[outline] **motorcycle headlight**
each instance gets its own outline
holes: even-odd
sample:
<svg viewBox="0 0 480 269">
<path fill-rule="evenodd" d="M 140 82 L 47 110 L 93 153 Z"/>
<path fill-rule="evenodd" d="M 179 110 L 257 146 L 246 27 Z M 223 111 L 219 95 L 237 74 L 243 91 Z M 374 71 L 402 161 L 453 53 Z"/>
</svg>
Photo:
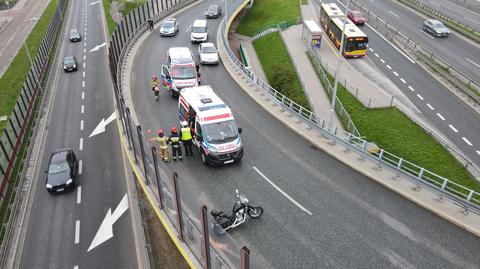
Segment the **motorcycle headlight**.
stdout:
<svg viewBox="0 0 480 269">
<path fill-rule="evenodd" d="M 46 184 L 46 188 L 48 189 L 52 189 L 52 185 L 48 184 Z"/>
<path fill-rule="evenodd" d="M 69 185 L 73 183 L 73 180 L 72 179 L 68 179 L 66 182 L 66 185 Z"/>
</svg>

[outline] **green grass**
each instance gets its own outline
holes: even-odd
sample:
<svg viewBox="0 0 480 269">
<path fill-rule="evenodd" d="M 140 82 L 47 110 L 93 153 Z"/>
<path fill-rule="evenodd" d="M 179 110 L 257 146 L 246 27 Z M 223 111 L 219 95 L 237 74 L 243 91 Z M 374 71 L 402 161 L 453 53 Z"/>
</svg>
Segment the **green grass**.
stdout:
<svg viewBox="0 0 480 269">
<path fill-rule="evenodd" d="M 107 24 L 109 35 L 110 36 L 111 36 L 116 27 L 116 23 L 113 19 L 111 15 L 111 5 L 110 0 L 103 0 L 104 12 Z"/>
<path fill-rule="evenodd" d="M 264 28 L 264 27 L 285 21 L 296 21 L 300 14 L 300 4 L 298 0 L 255 0 L 253 6 L 242 19 L 236 31 L 240 34 L 244 35 L 251 36 Z"/>
<path fill-rule="evenodd" d="M 413 163 L 462 185 L 480 192 L 480 185 L 455 157 L 452 156 L 446 149 L 419 126 L 408 118 L 404 113 L 394 107 L 390 108 L 367 108 L 340 84 L 338 84 L 337 95 L 352 119 L 359 132 L 369 141 L 376 143 L 379 147 L 393 154 Z M 328 75 L 330 81 L 333 86 L 334 80 L 332 76 Z"/>
<path fill-rule="evenodd" d="M 125 7 L 123 11 L 122 12 L 123 15 L 125 16 L 132 10 L 136 8 L 146 2 L 146 0 L 141 0 L 137 1 L 122 1 L 125 3 Z"/>
<path fill-rule="evenodd" d="M 294 78 L 291 82 L 290 87 L 291 90 L 282 93 L 297 103 L 306 108 L 310 107 L 307 99 L 303 91 L 302 85 L 299 80 L 294 66 L 291 60 L 287 50 L 278 32 L 275 32 L 264 37 L 252 43 L 253 44 L 266 76 L 269 82 L 272 83 L 275 65 L 285 65 L 295 74 Z"/>
<path fill-rule="evenodd" d="M 0 116 L 5 115 L 9 116 L 11 115 L 16 102 L 30 69 L 30 63 L 24 47 L 22 47 L 14 58 L 9 67 L 0 79 Z M 26 41 L 32 58 L 33 60 L 36 56 L 42 40 L 48 28 L 48 26 L 56 10 L 56 1 L 51 1 L 32 30 Z M 0 122 L 0 134 L 6 126 L 7 121 Z"/>
</svg>

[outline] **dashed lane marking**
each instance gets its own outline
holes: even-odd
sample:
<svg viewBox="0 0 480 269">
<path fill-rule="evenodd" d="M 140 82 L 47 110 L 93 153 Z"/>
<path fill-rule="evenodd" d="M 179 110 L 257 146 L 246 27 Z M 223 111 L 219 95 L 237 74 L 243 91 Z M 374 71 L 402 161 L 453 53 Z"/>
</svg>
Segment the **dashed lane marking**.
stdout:
<svg viewBox="0 0 480 269">
<path fill-rule="evenodd" d="M 378 57 L 380 56 L 376 53 L 373 54 L 377 57 Z"/>
<path fill-rule="evenodd" d="M 413 87 L 409 86 L 407 87 L 413 92 L 415 92 L 415 89 Z"/>
<path fill-rule="evenodd" d="M 428 107 L 432 110 L 434 110 L 433 106 L 431 106 L 431 105 L 427 103 L 426 106 L 427 104 L 427 108 Z"/>
<path fill-rule="evenodd" d="M 86 49 L 84 47 L 84 55 L 86 53 Z"/>
<path fill-rule="evenodd" d="M 462 138 L 467 145 L 472 146 L 472 144 L 467 138 L 463 137 Z"/>
<path fill-rule="evenodd" d="M 421 32 L 428 37 L 432 39 L 436 39 L 434 37 L 422 30 L 419 31 Z"/>
<path fill-rule="evenodd" d="M 81 204 L 81 186 L 78 186 L 77 189 L 77 199 L 76 203 L 79 204 Z"/>
<path fill-rule="evenodd" d="M 86 62 L 83 62 L 83 67 L 85 70 L 86 66 Z"/>
<path fill-rule="evenodd" d="M 389 10 L 388 12 L 394 16 L 398 18 L 399 18 L 399 15 L 398 15 L 392 11 Z"/>
<path fill-rule="evenodd" d="M 83 166 L 83 160 L 79 160 L 79 164 L 78 173 L 80 176 L 82 174 Z"/>
<path fill-rule="evenodd" d="M 81 98 L 83 101 L 85 98 L 85 93 L 83 90 Z"/>
<path fill-rule="evenodd" d="M 83 78 L 85 78 L 85 71 L 83 71 L 82 74 Z"/>
<path fill-rule="evenodd" d="M 75 227 L 75 244 L 78 244 L 80 240 L 80 220 L 76 220 Z"/>
<path fill-rule="evenodd" d="M 84 62 L 86 59 L 86 55 L 84 55 L 83 58 Z"/>
<path fill-rule="evenodd" d="M 374 49 L 370 48 L 368 49 L 372 52 L 374 52 Z"/>
<path fill-rule="evenodd" d="M 402 78 L 400 78 L 400 81 L 405 84 L 406 84 L 406 81 Z"/>
<path fill-rule="evenodd" d="M 445 120 L 445 119 L 440 113 L 436 113 L 436 114 L 440 119 Z"/>
<path fill-rule="evenodd" d="M 387 65 L 386 66 L 390 71 L 392 69 L 391 66 Z"/>
<path fill-rule="evenodd" d="M 479 156 L 480 155 L 480 151 L 477 150 L 476 152 Z"/>
<path fill-rule="evenodd" d="M 79 150 L 82 151 L 83 149 L 83 138 L 80 138 L 79 143 Z"/>
<path fill-rule="evenodd" d="M 84 105 L 81 105 L 81 114 L 85 113 L 84 112 Z"/>
<path fill-rule="evenodd" d="M 86 87 L 85 86 L 85 81 L 82 81 L 82 88 Z"/>
<path fill-rule="evenodd" d="M 465 59 L 477 67 L 480 68 L 480 65 L 467 58 L 465 58 Z"/>
<path fill-rule="evenodd" d="M 81 120 L 80 123 L 80 130 L 83 130 L 84 128 L 84 120 Z"/>
<path fill-rule="evenodd" d="M 422 96 L 419 94 L 417 94 L 417 97 L 421 100 L 423 101 L 424 100 L 423 96 Z"/>
<path fill-rule="evenodd" d="M 380 60 L 381 62 L 385 64 L 385 60 L 381 59 Z"/>
<path fill-rule="evenodd" d="M 454 126 L 449 124 L 450 125 L 448 125 L 450 129 L 451 129 L 456 133 L 458 133 L 458 131 Z"/>
<path fill-rule="evenodd" d="M 393 71 L 393 74 L 398 77 L 400 75 L 395 71 Z"/>
</svg>

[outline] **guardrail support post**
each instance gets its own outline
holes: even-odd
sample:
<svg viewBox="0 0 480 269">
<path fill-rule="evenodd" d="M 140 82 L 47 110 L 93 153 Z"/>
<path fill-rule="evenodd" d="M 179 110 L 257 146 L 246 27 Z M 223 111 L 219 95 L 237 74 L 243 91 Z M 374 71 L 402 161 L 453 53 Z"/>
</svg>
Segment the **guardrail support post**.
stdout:
<svg viewBox="0 0 480 269">
<path fill-rule="evenodd" d="M 207 216 L 207 208 L 204 204 L 201 208 L 201 222 L 202 226 L 203 244 L 205 260 L 204 268 L 209 269 L 211 268 L 210 246 L 209 239 L 208 221 Z"/>
<path fill-rule="evenodd" d="M 240 268 L 243 269 L 249 269 L 249 260 L 250 250 L 245 246 L 243 246 L 240 251 L 241 253 L 241 261 Z"/>
<path fill-rule="evenodd" d="M 403 158 L 400 158 L 398 163 L 397 166 L 399 168 L 401 168 L 403 162 Z"/>
<path fill-rule="evenodd" d="M 447 178 L 446 180 L 445 178 L 444 181 L 442 184 L 441 189 L 443 189 L 444 190 L 448 182 Z"/>
<path fill-rule="evenodd" d="M 381 148 L 379 155 L 378 159 L 379 157 L 380 161 L 382 159 L 384 154 L 384 150 L 382 149 Z"/>
<path fill-rule="evenodd" d="M 421 178 L 423 177 L 424 169 L 425 168 L 421 168 L 420 173 L 419 171 L 418 178 L 422 179 Z"/>
<path fill-rule="evenodd" d="M 474 191 L 472 190 L 470 190 L 469 195 L 467 197 L 467 201 L 470 201 L 473 195 Z"/>
<path fill-rule="evenodd" d="M 151 149 L 152 151 L 152 155 L 154 166 L 155 175 L 156 179 L 158 193 L 160 205 L 160 209 L 162 209 L 164 208 L 163 203 L 161 187 L 160 178 L 158 170 L 158 164 L 157 151 L 155 147 L 153 145 Z"/>
<path fill-rule="evenodd" d="M 130 136 L 131 141 L 132 139 L 132 146 L 135 160 L 135 164 L 136 162 L 138 165 L 138 161 L 136 153 L 135 143 L 133 137 L 133 133 L 131 127 L 130 111 L 128 107 L 126 109 L 127 114 L 127 118 L 128 124 L 127 123 L 128 129 Z"/>
<path fill-rule="evenodd" d="M 145 181 L 147 185 L 149 185 L 148 174 L 148 172 L 146 168 L 145 149 L 144 151 L 143 139 L 141 131 L 141 126 L 139 125 L 137 126 L 136 126 L 140 147 L 141 157 L 142 155 L 142 160 L 145 176 Z"/>
<path fill-rule="evenodd" d="M 176 204 L 177 214 L 177 220 L 179 227 L 179 239 L 182 241 L 184 241 L 183 229 L 183 224 L 182 211 L 180 195 L 178 185 L 178 174 L 175 172 L 173 172 L 173 183 L 175 195 Z"/>
</svg>

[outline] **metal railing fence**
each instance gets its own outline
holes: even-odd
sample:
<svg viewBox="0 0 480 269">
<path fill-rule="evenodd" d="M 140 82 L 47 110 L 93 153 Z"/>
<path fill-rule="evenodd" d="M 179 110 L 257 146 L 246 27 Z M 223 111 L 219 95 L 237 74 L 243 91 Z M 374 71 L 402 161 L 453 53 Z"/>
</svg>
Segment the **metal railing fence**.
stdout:
<svg viewBox="0 0 480 269">
<path fill-rule="evenodd" d="M 295 103 L 274 89 L 258 77 L 241 63 L 229 46 L 228 39 L 228 29 L 231 18 L 224 18 L 220 24 L 221 42 L 218 46 L 224 48 L 227 56 L 232 63 L 237 72 L 253 86 L 272 101 L 297 117 L 310 127 L 318 131 L 323 135 L 343 145 L 348 149 L 352 149 L 361 154 L 362 158 L 367 158 L 376 162 L 382 167 L 391 169 L 397 173 L 406 176 L 406 178 L 417 184 L 427 188 L 437 193 L 442 199 L 447 198 L 460 204 L 470 210 L 480 214 L 480 193 L 456 183 L 432 172 L 411 162 L 377 147 L 374 143 L 369 142 L 360 137 L 348 132 L 326 126 L 324 119 L 321 119 L 313 113 Z M 232 15 L 234 11 L 248 3 L 248 0 L 236 0 L 229 8 L 227 14 Z"/>
<path fill-rule="evenodd" d="M 132 118 L 131 112 L 125 101 L 123 94 L 124 89 L 123 80 L 123 64 L 130 51 L 131 47 L 141 35 L 148 31 L 148 25 L 147 21 L 150 17 L 155 23 L 189 5 L 199 0 L 149 0 L 144 4 L 138 7 L 125 16 L 115 29 L 108 44 L 110 72 L 112 77 L 117 111 L 126 143 L 136 171 L 138 171 L 138 180 L 142 182 L 148 191 L 153 192 L 158 208 L 164 212 L 179 235 L 179 240 L 186 244 L 191 252 L 205 268 L 216 268 L 220 269 L 229 268 L 255 268 L 255 259 L 241 267 L 242 257 L 248 257 L 248 248 L 240 247 L 228 234 L 218 235 L 212 230 L 210 217 L 207 213 L 206 207 L 199 207 L 206 202 L 198 200 L 194 190 L 190 190 L 186 184 L 181 180 L 181 176 L 160 161 L 156 147 L 142 130 L 141 126 L 136 124 Z"/>
</svg>

